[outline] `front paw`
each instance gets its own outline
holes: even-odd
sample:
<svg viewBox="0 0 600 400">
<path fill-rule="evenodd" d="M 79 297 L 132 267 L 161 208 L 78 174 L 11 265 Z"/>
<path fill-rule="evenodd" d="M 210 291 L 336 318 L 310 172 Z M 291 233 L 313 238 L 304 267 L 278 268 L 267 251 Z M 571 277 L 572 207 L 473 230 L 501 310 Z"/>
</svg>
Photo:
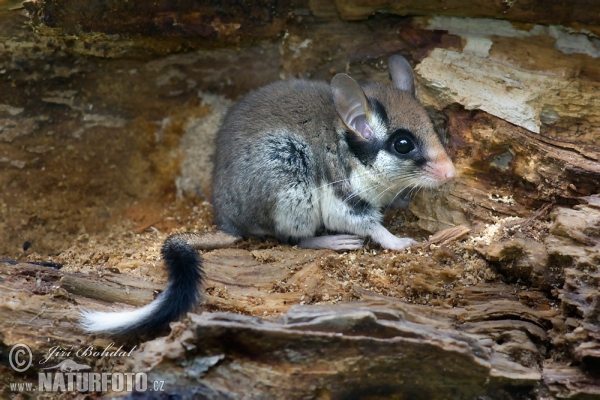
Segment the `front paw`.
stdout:
<svg viewBox="0 0 600 400">
<path fill-rule="evenodd" d="M 411 246 L 419 244 L 418 242 L 410 238 L 402 238 L 394 236 L 390 236 L 392 237 L 387 237 L 379 243 L 382 247 L 386 249 L 399 251 Z"/>
</svg>

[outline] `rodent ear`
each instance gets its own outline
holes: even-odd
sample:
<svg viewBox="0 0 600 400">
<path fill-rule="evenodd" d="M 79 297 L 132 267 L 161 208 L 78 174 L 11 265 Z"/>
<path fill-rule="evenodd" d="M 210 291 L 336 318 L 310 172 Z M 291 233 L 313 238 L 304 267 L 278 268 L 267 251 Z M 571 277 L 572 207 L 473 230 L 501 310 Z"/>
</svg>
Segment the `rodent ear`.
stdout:
<svg viewBox="0 0 600 400">
<path fill-rule="evenodd" d="M 409 92 L 413 97 L 415 93 L 414 76 L 412 68 L 408 61 L 403 57 L 399 55 L 389 57 L 388 66 L 394 87 L 401 90 Z"/>
<path fill-rule="evenodd" d="M 339 115 L 347 127 L 364 139 L 370 140 L 375 137 L 367 119 L 367 115 L 369 108 L 367 99 L 362 89 L 358 83 L 348 75 L 340 73 L 334 76 L 330 85 L 332 90 L 335 107 Z"/>
</svg>

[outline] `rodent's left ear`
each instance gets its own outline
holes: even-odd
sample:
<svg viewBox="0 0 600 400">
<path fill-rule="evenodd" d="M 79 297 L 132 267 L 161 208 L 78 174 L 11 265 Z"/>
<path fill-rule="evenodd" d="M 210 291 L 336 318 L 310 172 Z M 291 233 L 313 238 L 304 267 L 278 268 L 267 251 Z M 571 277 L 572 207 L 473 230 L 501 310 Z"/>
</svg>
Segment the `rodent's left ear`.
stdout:
<svg viewBox="0 0 600 400">
<path fill-rule="evenodd" d="M 408 92 L 412 95 L 415 96 L 414 76 L 412 68 L 408 61 L 403 57 L 399 55 L 394 55 L 389 58 L 388 67 L 392 80 L 393 85 L 398 89 Z"/>
<path fill-rule="evenodd" d="M 359 84 L 348 75 L 340 73 L 334 76 L 330 85 L 332 90 L 335 107 L 340 117 L 347 127 L 364 139 L 369 140 L 373 139 L 374 135 L 372 130 L 368 123 L 367 116 L 369 109 L 367 98 Z"/>
</svg>

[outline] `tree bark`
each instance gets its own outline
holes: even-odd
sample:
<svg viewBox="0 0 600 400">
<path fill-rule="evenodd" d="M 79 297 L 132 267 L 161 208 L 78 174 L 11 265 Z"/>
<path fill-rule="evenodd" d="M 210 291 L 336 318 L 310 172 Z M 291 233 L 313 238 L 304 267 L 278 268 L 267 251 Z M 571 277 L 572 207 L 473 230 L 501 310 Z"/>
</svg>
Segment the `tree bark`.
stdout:
<svg viewBox="0 0 600 400">
<path fill-rule="evenodd" d="M 140 345 L 132 358 L 72 357 L 96 371 L 143 371 L 164 382 L 167 393 L 191 397 L 326 398 L 373 396 L 396 398 L 546 398 L 600 396 L 600 232 L 600 94 L 600 70 L 596 5 L 582 2 L 446 2 L 442 9 L 437 2 L 276 1 L 220 8 L 194 2 L 171 4 L 142 1 L 120 3 L 47 1 L 0 6 L 0 183 L 4 189 L 0 207 L 0 254 L 23 262 L 0 262 L 0 335 L 3 358 L 15 343 L 28 344 L 38 362 L 54 347 L 107 349 L 113 339 L 85 334 L 77 324 L 80 308 L 121 311 L 149 303 L 164 287 L 166 277 L 159 258 L 160 244 L 172 230 L 214 230 L 209 202 L 212 140 L 227 107 L 242 94 L 277 79 L 294 77 L 330 80 L 334 73 L 345 72 L 360 80 L 389 82 L 386 61 L 391 54 L 403 54 L 414 65 L 419 99 L 427 106 L 460 176 L 439 191 L 418 192 L 407 211 L 387 212 L 386 224 L 394 233 L 416 237 L 423 244 L 403 252 L 387 252 L 368 242 L 366 250 L 344 253 L 303 250 L 269 241 L 246 240 L 229 248 L 203 252 L 206 279 L 200 308 L 159 336 L 116 341 L 129 349 Z M 39 364 L 26 375 L 16 374 L 3 360 L 2 382 L 34 381 Z M 26 262 L 51 260 L 65 265 L 59 270 Z M 1 394 L 12 395 L 7 385 Z"/>
</svg>

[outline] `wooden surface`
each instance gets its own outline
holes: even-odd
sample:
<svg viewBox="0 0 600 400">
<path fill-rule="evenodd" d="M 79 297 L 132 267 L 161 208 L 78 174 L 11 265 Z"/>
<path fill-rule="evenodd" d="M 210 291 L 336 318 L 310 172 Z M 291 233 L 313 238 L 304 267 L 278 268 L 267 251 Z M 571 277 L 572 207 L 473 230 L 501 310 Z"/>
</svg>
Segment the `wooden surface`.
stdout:
<svg viewBox="0 0 600 400">
<path fill-rule="evenodd" d="M 432 114 L 460 175 L 454 182 L 437 191 L 419 192 L 407 211 L 388 212 L 385 224 L 397 235 L 410 235 L 424 244 L 407 252 L 386 252 L 370 243 L 365 250 L 341 254 L 328 251 L 311 251 L 255 240 L 204 253 L 206 272 L 203 303 L 187 320 L 174 324 L 170 336 L 124 342 L 127 347 L 146 343 L 129 361 L 92 357 L 75 360 L 99 371 L 150 371 L 152 378 L 168 380 L 170 393 L 240 397 L 244 395 L 331 398 L 365 394 L 396 398 L 472 398 L 482 394 L 495 398 L 600 397 L 599 244 L 600 119 L 597 90 L 600 85 L 600 66 L 595 48 L 593 4 L 583 13 L 577 3 L 506 2 L 482 3 L 476 11 L 459 0 L 440 10 L 438 2 L 306 2 L 290 2 L 291 13 L 281 11 L 286 2 L 258 11 L 270 17 L 252 20 L 252 13 L 240 15 L 241 3 L 231 10 L 192 18 L 204 5 L 189 4 L 178 12 L 174 5 L 158 3 L 139 13 L 131 4 L 88 4 L 82 15 L 74 2 L 43 1 L 21 8 L 19 2 L 0 4 L 0 254 L 22 263 L 0 263 L 1 383 L 36 377 L 12 374 L 3 357 L 14 343 L 27 343 L 39 359 L 53 346 L 106 348 L 113 340 L 84 334 L 76 324 L 79 309 L 122 310 L 149 303 L 164 287 L 166 276 L 159 257 L 160 245 L 168 233 L 178 230 L 214 231 L 211 208 L 208 201 L 211 141 L 227 105 L 247 91 L 280 78 L 298 77 L 329 80 L 336 72 L 346 72 L 360 80 L 389 81 L 384 61 L 392 54 L 404 54 L 415 68 L 419 96 Z M 62 262 L 62 270 L 27 264 L 26 260 Z M 139 14 L 135 25 L 111 17 L 116 12 Z M 455 16 L 507 18 L 494 21 Z M 443 14 L 402 18 L 399 14 Z M 367 20 L 350 23 L 340 17 Z M 377 8 L 386 13 L 370 17 Z"/>
<path fill-rule="evenodd" d="M 600 382 L 593 372 L 598 359 L 599 330 L 597 310 L 599 278 L 596 266 L 600 255 L 596 221 L 600 221 L 600 200 L 592 196 L 586 205 L 552 210 L 549 235 L 539 242 L 542 261 L 531 263 L 527 240 L 534 241 L 531 231 L 514 236 L 472 249 L 494 264 L 507 283 L 496 280 L 468 285 L 454 285 L 436 306 L 416 304 L 365 289 L 366 282 L 342 283 L 340 276 L 365 267 L 347 265 L 333 252 L 277 248 L 216 250 L 205 254 L 206 274 L 204 310 L 234 311 L 193 314 L 186 321 L 172 324 L 171 335 L 148 342 L 134 357 L 108 366 L 125 371 L 150 371 L 153 379 L 165 379 L 171 393 L 204 393 L 214 395 L 244 396 L 251 386 L 253 396 L 301 398 L 322 390 L 334 398 L 363 393 L 386 395 L 397 393 L 445 399 L 450 392 L 458 399 L 485 394 L 515 398 L 541 391 L 550 395 L 600 394 Z M 79 307 L 104 310 L 123 309 L 123 303 L 139 306 L 155 296 L 160 286 L 117 274 L 94 277 L 65 273 L 45 266 L 0 263 L 0 276 L 3 288 L 0 313 L 4 344 L 27 343 L 39 358 L 52 346 L 107 346 L 111 340 L 85 335 L 76 324 Z M 450 253 L 469 248 L 470 233 L 460 239 L 449 239 Z M 506 229 L 525 228 L 528 220 L 513 221 Z M 428 246 L 421 247 L 426 255 L 436 255 Z M 101 360 L 90 358 L 83 360 L 92 366 Z M 194 359 L 196 364 L 181 364 L 182 359 Z M 423 255 L 411 257 L 423 264 Z M 387 286 L 380 281 L 378 291 Z"/>
</svg>

